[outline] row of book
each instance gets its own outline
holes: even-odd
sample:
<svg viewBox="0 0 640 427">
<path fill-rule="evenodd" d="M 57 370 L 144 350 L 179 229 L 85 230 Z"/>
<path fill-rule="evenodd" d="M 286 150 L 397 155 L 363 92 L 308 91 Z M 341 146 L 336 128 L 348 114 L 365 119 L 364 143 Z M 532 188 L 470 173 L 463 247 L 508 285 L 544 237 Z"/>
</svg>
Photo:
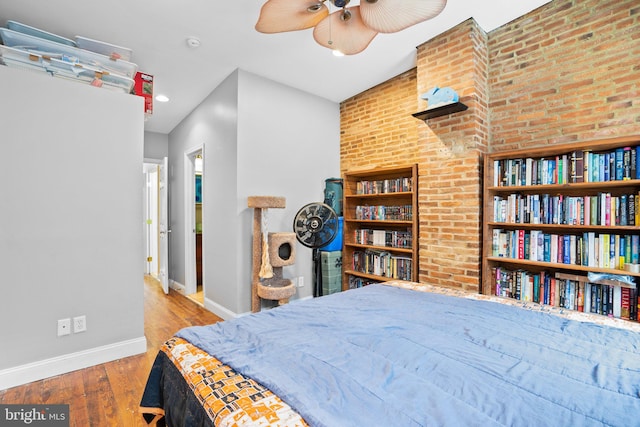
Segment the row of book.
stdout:
<svg viewBox="0 0 640 427">
<path fill-rule="evenodd" d="M 494 229 L 492 239 L 492 256 L 497 257 L 566 264 L 623 270 L 626 264 L 640 264 L 640 235 L 634 234 L 628 234 L 624 235 L 603 233 L 587 232 L 577 235 L 570 234 L 566 235 L 551 234 L 538 230 L 512 230 Z"/>
<path fill-rule="evenodd" d="M 353 254 L 353 263 L 352 267 L 354 271 L 370 274 L 391 278 L 410 281 L 412 280 L 412 271 L 413 263 L 411 258 L 397 256 L 385 251 L 365 250 L 367 251 L 355 251 Z"/>
<path fill-rule="evenodd" d="M 380 282 L 355 276 L 349 276 L 349 280 L 348 283 L 349 289 L 354 289 L 363 287 L 372 284 L 378 283 Z"/>
<path fill-rule="evenodd" d="M 596 195 L 574 196 L 539 194 L 511 194 L 505 197 L 501 196 L 494 196 L 494 222 L 507 223 L 541 224 L 592 225 L 615 226 L 633 226 L 640 223 L 640 194 L 624 194 L 616 196 L 608 192 L 601 192 Z"/>
<path fill-rule="evenodd" d="M 603 152 L 593 152 L 589 150 L 578 150 L 562 155 L 546 158 L 527 158 L 494 160 L 494 186 L 518 186 L 559 184 L 589 182 L 595 182 L 618 181 L 634 179 L 640 179 L 640 146 L 625 147 Z"/>
<path fill-rule="evenodd" d="M 410 229 L 406 231 L 388 230 L 358 229 L 354 231 L 354 241 L 358 244 L 380 246 L 399 248 L 412 248 L 412 233 Z"/>
<path fill-rule="evenodd" d="M 369 180 L 358 181 L 356 184 L 356 194 L 379 194 L 401 192 L 412 192 L 412 177 L 401 177 L 399 178 L 380 180 L 375 180 L 367 181 Z"/>
<path fill-rule="evenodd" d="M 358 220 L 397 220 L 410 221 L 413 217 L 413 205 L 389 206 L 380 205 L 374 206 L 366 205 L 364 206 L 356 206 L 355 217 Z"/>
<path fill-rule="evenodd" d="M 589 313 L 600 314 L 627 320 L 638 320 L 638 311 L 640 307 L 640 301 L 637 288 L 610 284 L 592 283 L 585 280 L 574 280 L 559 278 L 549 272 L 530 272 L 522 270 L 511 270 L 498 267 L 493 269 L 493 276 L 495 280 L 495 293 L 499 296 L 512 298 L 523 301 L 527 301 Z"/>
</svg>

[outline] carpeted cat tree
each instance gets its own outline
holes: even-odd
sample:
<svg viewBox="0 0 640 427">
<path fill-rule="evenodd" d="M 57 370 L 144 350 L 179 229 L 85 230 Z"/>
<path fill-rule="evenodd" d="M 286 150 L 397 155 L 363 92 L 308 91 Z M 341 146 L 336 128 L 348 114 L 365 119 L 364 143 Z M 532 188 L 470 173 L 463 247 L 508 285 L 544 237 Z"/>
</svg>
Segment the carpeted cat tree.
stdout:
<svg viewBox="0 0 640 427">
<path fill-rule="evenodd" d="M 261 299 L 278 301 L 279 305 L 288 303 L 289 298 L 294 295 L 296 291 L 295 284 L 289 279 L 283 278 L 282 271 L 283 267 L 295 264 L 295 246 L 296 240 L 295 233 L 285 232 L 268 233 L 268 209 L 286 207 L 285 197 L 265 196 L 249 196 L 248 201 L 248 207 L 254 209 L 252 254 L 252 312 L 257 312 L 261 310 Z"/>
</svg>

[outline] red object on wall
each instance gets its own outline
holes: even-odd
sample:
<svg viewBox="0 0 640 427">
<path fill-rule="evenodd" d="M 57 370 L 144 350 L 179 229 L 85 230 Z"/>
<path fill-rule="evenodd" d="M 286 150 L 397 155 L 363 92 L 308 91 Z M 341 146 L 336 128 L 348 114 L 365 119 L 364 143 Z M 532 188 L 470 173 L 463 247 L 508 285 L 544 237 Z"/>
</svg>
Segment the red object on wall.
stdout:
<svg viewBox="0 0 640 427">
<path fill-rule="evenodd" d="M 137 72 L 134 80 L 135 82 L 134 89 L 136 95 L 141 96 L 145 99 L 144 104 L 144 110 L 145 114 L 151 115 L 153 111 L 153 75 L 147 74 L 148 73 Z"/>
</svg>

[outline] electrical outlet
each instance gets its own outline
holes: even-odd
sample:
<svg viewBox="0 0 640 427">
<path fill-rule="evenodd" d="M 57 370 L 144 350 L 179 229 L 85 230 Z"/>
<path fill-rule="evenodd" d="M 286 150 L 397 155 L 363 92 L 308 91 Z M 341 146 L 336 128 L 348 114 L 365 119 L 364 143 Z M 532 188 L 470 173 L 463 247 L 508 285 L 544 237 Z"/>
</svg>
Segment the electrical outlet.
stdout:
<svg viewBox="0 0 640 427">
<path fill-rule="evenodd" d="M 299 276 L 298 279 L 298 287 L 304 287 L 304 276 Z"/>
<path fill-rule="evenodd" d="M 73 332 L 76 333 L 82 332 L 86 331 L 87 327 L 86 326 L 86 317 L 87 316 L 83 315 L 82 316 L 78 316 L 73 318 Z"/>
<path fill-rule="evenodd" d="M 65 319 L 59 319 L 57 322 L 57 335 L 60 336 L 69 335 L 71 332 L 71 321 L 70 317 Z"/>
</svg>

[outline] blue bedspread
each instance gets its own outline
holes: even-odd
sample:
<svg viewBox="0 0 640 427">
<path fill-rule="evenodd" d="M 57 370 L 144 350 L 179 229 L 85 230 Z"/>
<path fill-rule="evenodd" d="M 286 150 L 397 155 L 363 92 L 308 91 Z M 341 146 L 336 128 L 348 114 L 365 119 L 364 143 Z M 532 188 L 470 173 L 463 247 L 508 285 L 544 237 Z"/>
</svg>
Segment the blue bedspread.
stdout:
<svg viewBox="0 0 640 427">
<path fill-rule="evenodd" d="M 484 426 L 545 426 L 640 425 L 640 333 L 570 320 L 544 313 L 529 311 L 508 305 L 379 285 L 371 285 L 364 288 L 290 304 L 274 309 L 204 327 L 193 327 L 182 330 L 178 334 L 243 374 L 248 375 L 269 388 L 295 409 L 313 426 Z"/>
</svg>

